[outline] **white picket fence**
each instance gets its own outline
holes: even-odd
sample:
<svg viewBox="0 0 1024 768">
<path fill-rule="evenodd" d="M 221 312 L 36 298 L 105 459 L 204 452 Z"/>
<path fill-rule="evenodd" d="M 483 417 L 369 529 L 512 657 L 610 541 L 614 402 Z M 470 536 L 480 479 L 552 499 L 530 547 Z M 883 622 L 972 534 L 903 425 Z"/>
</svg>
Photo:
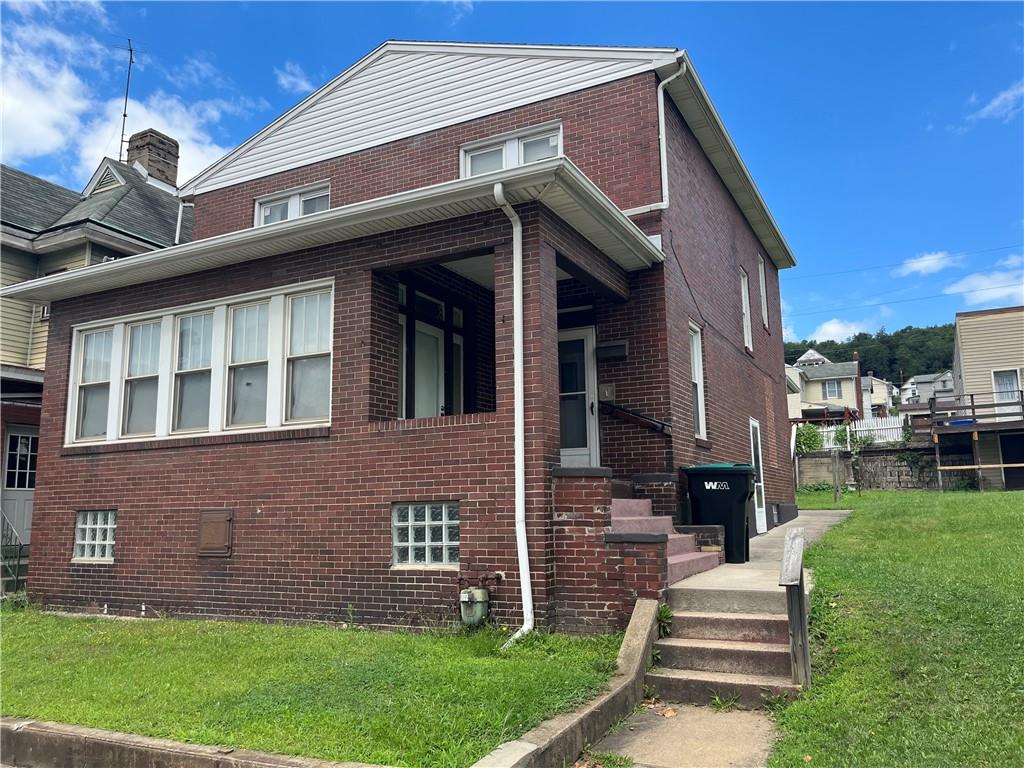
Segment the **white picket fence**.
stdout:
<svg viewBox="0 0 1024 768">
<path fill-rule="evenodd" d="M 904 417 L 900 416 L 879 418 L 874 417 L 851 423 L 845 429 L 845 438 L 840 435 L 839 445 L 836 441 L 836 433 L 839 428 L 835 426 L 820 428 L 823 439 L 823 449 L 829 450 L 835 448 L 850 450 L 850 442 L 856 437 L 871 437 L 876 444 L 896 443 L 902 440 L 904 436 L 903 429 Z"/>
</svg>

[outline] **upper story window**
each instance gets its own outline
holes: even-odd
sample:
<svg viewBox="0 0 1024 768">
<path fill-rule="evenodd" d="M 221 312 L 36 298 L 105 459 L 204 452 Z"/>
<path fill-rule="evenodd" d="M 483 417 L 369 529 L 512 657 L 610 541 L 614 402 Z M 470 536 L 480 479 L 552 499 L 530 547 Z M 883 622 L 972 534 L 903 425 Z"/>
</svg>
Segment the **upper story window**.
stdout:
<svg viewBox="0 0 1024 768">
<path fill-rule="evenodd" d="M 330 191 L 328 183 L 275 194 L 261 198 L 256 201 L 255 223 L 258 227 L 328 210 L 330 201 Z"/>
<path fill-rule="evenodd" d="M 238 430 L 273 429 L 300 424 L 329 423 L 333 302 L 330 282 L 320 281 L 169 310 L 156 316 L 123 318 L 75 330 L 66 443 L 148 439 Z"/>
<path fill-rule="evenodd" d="M 699 326 L 690 324 L 691 376 L 693 400 L 694 435 L 699 438 L 706 438 L 705 394 L 703 373 L 704 359 L 702 337 L 702 332 Z"/>
<path fill-rule="evenodd" d="M 767 294 L 766 268 L 763 256 L 758 255 L 758 270 L 762 321 L 765 329 L 769 329 L 769 318 Z"/>
<path fill-rule="evenodd" d="M 560 124 L 553 124 L 486 139 L 480 142 L 475 142 L 462 148 L 462 177 L 470 177 L 530 163 L 562 155 L 562 130 Z"/>
<path fill-rule="evenodd" d="M 744 345 L 748 350 L 752 350 L 752 335 L 750 305 L 749 285 L 749 281 L 747 272 L 741 268 L 740 271 L 741 295 L 741 304 L 743 335 Z"/>
<path fill-rule="evenodd" d="M 834 379 L 822 381 L 822 395 L 824 399 L 838 399 L 842 398 L 842 380 Z"/>
</svg>

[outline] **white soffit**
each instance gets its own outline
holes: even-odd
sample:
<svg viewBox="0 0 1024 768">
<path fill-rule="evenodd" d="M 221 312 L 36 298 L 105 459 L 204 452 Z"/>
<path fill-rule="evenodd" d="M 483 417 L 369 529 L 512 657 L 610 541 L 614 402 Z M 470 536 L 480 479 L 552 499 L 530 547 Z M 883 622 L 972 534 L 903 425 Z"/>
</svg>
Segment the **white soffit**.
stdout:
<svg viewBox="0 0 1024 768">
<path fill-rule="evenodd" d="M 0 298 L 19 298 L 47 302 L 123 288 L 309 248 L 412 227 L 498 208 L 493 195 L 494 185 L 502 182 L 507 200 L 515 205 L 538 200 L 624 269 L 634 271 L 663 260 L 663 254 L 615 204 L 568 159 L 561 157 L 469 178 L 452 181 L 353 204 L 274 224 L 230 233 L 15 284 L 0 290 Z"/>
<path fill-rule="evenodd" d="M 183 195 L 199 194 L 445 127 L 651 70 L 675 62 L 678 51 L 668 48 L 614 48 L 420 43 L 388 41 L 180 188 Z"/>
</svg>

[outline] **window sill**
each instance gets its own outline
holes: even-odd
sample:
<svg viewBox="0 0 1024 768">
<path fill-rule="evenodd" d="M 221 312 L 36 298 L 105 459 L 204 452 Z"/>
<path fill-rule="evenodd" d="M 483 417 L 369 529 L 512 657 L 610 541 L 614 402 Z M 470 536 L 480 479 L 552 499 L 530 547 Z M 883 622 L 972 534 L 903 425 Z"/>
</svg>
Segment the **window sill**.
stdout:
<svg viewBox="0 0 1024 768">
<path fill-rule="evenodd" d="M 441 565 L 411 564 L 395 564 L 390 566 L 390 570 L 406 572 L 413 571 L 439 571 L 453 573 L 457 573 L 460 569 L 459 564 Z"/>
<path fill-rule="evenodd" d="M 211 433 L 187 436 L 170 436 L 143 440 L 69 445 L 65 446 L 62 451 L 62 456 L 73 456 L 203 446 L 317 438 L 325 438 L 330 435 L 331 427 L 324 425 L 318 426 L 292 427 L 269 430 Z"/>
<path fill-rule="evenodd" d="M 372 423 L 372 430 L 379 432 L 398 432 L 456 426 L 492 424 L 497 420 L 498 413 L 492 411 L 448 416 L 427 417 L 407 419 L 393 419 Z"/>
<path fill-rule="evenodd" d="M 705 438 L 695 437 L 694 441 L 696 446 L 699 448 L 707 449 L 711 449 L 712 445 L 711 441 Z"/>
<path fill-rule="evenodd" d="M 74 565 L 94 565 L 113 566 L 116 562 L 112 559 L 88 558 L 72 558 L 70 562 Z"/>
<path fill-rule="evenodd" d="M 752 349 L 750 347 L 744 346 L 744 351 L 749 357 L 754 358 L 754 354 Z"/>
</svg>

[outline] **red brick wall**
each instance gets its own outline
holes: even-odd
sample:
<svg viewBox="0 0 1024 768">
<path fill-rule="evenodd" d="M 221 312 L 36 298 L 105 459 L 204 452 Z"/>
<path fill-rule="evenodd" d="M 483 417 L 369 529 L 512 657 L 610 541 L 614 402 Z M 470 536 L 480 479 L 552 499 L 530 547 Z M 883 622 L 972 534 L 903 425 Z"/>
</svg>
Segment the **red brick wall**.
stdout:
<svg viewBox="0 0 1024 768">
<path fill-rule="evenodd" d="M 675 465 L 711 461 L 750 462 L 749 417 L 760 422 L 767 500 L 788 503 L 795 497 L 790 456 L 778 271 L 765 254 L 769 328 L 762 325 L 757 255 L 765 252 L 693 135 L 670 101 L 666 112 L 671 206 L 662 213 L 668 319 L 669 382 L 674 426 L 673 455 Z M 691 436 L 693 416 L 689 343 L 689 322 L 703 326 L 707 430 L 710 447 L 700 447 Z M 753 353 L 744 350 L 741 310 L 740 267 L 749 275 Z"/>
<path fill-rule="evenodd" d="M 194 240 L 252 227 L 256 197 L 330 179 L 332 207 L 457 179 L 460 174 L 460 148 L 468 142 L 561 119 L 563 127 L 563 151 L 622 209 L 650 204 L 660 199 L 660 167 L 655 74 L 644 73 L 583 90 L 266 177 L 195 196 Z"/>
</svg>

